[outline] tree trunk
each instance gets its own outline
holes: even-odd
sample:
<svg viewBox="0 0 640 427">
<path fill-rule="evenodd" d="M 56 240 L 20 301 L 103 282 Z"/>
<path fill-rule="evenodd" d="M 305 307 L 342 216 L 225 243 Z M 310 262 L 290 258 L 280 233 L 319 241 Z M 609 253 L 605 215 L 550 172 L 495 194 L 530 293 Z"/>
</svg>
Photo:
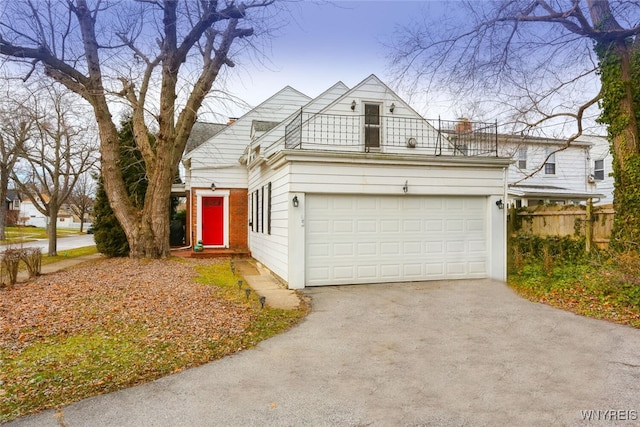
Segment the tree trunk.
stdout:
<svg viewBox="0 0 640 427">
<path fill-rule="evenodd" d="M 57 256 L 57 219 L 58 207 L 51 203 L 49 205 L 49 217 L 48 215 L 49 223 L 47 228 L 48 236 L 48 256 Z"/>
<path fill-rule="evenodd" d="M 615 216 L 612 237 L 612 246 L 618 250 L 637 249 L 640 242 L 640 152 L 638 140 L 638 114 L 640 110 L 640 90 L 638 86 L 640 82 L 640 56 L 632 44 L 625 41 L 618 41 L 608 46 L 601 53 L 601 76 L 603 87 L 602 115 L 601 121 L 607 124 L 613 160 L 613 171 L 615 180 L 614 199 Z"/>
<path fill-rule="evenodd" d="M 7 215 L 7 209 L 8 211 L 6 200 L 8 185 L 8 173 L 6 173 L 3 170 L 0 176 L 0 240 L 6 240 L 5 227 Z"/>
<path fill-rule="evenodd" d="M 615 186 L 614 193 L 614 207 L 616 212 L 612 234 L 612 245 L 616 250 L 639 249 L 640 237 L 640 148 L 638 138 L 638 124 L 640 109 L 640 54 L 637 43 L 628 37 L 615 39 L 597 38 L 595 49 L 600 61 L 600 75 L 602 86 L 600 106 L 602 111 L 599 121 L 607 126 L 613 161 L 613 170 Z M 623 29 L 616 20 L 608 0 L 589 0 L 589 9 L 594 25 L 603 35 Z"/>
</svg>

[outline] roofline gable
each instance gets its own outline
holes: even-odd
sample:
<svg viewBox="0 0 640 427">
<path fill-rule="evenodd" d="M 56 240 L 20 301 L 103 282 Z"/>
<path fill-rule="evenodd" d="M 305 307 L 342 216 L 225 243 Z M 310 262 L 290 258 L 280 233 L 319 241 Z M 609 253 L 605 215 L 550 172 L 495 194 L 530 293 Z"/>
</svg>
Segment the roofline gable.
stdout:
<svg viewBox="0 0 640 427">
<path fill-rule="evenodd" d="M 229 131 L 239 122 L 245 121 L 257 112 L 267 106 L 277 97 L 287 92 L 293 92 L 305 98 L 310 101 L 312 98 L 289 85 L 287 85 L 256 106 L 248 111 L 225 128 L 223 129 L 183 156 L 183 161 L 191 158 L 205 145 L 214 138 L 222 135 Z"/>
<path fill-rule="evenodd" d="M 301 111 L 310 106 L 312 106 L 315 102 L 319 102 L 324 97 L 331 91 L 338 87 L 343 88 L 349 90 L 348 86 L 341 81 L 338 81 L 315 98 L 311 99 L 308 103 L 301 107 Z M 261 144 L 263 139 L 267 137 L 271 133 L 282 127 L 287 125 L 295 116 L 299 114 L 299 110 L 293 113 L 279 124 L 267 132 L 266 132 L 257 139 L 250 144 L 248 144 L 252 146 Z M 268 149 L 272 144 L 264 149 Z M 279 141 L 275 141 L 274 144 L 278 142 Z M 321 111 L 325 109 L 323 108 Z"/>
<path fill-rule="evenodd" d="M 426 119 L 393 90 L 379 78 L 375 74 L 371 74 L 341 96 L 339 97 L 319 112 L 322 113 L 331 108 L 338 103 L 348 97 L 367 83 L 373 80 L 377 84 L 383 86 L 397 101 L 402 103 L 405 108 L 410 111 L 418 117 L 422 119 Z"/>
</svg>

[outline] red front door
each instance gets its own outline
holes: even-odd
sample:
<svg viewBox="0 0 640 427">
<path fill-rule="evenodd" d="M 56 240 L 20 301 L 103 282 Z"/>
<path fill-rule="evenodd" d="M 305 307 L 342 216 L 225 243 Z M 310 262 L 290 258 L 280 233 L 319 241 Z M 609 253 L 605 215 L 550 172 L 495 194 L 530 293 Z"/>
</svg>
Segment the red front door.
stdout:
<svg viewBox="0 0 640 427">
<path fill-rule="evenodd" d="M 224 245 L 224 197 L 202 197 L 202 239 L 203 245 L 220 246 Z"/>
</svg>

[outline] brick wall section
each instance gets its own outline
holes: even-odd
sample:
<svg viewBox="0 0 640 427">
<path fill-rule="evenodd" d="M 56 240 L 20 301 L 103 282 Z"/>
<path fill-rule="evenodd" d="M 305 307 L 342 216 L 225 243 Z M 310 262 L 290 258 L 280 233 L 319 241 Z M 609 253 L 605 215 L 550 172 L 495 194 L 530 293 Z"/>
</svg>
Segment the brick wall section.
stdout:
<svg viewBox="0 0 640 427">
<path fill-rule="evenodd" d="M 247 189 L 229 189 L 229 245 L 230 249 L 246 249 L 248 246 L 248 237 L 247 233 L 248 215 Z M 190 196 L 192 199 L 191 212 L 188 219 L 193 225 L 191 238 L 193 244 L 197 243 L 197 214 L 198 210 L 197 201 L 197 197 L 193 188 Z"/>
<path fill-rule="evenodd" d="M 248 194 L 246 189 L 230 189 L 229 208 L 229 244 L 231 249 L 242 249 L 248 247 L 247 225 L 248 223 Z"/>
</svg>

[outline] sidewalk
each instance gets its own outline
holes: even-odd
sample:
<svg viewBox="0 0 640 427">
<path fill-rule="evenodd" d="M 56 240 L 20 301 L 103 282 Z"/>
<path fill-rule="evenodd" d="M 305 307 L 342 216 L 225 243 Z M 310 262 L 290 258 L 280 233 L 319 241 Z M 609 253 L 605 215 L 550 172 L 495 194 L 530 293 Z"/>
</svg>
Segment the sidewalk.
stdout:
<svg viewBox="0 0 640 427">
<path fill-rule="evenodd" d="M 59 271 L 81 264 L 85 262 L 91 261 L 102 258 L 103 254 L 97 253 L 83 256 L 66 259 L 56 262 L 48 264 L 42 265 L 41 270 L 42 275 Z M 29 279 L 27 270 L 23 270 L 18 273 L 17 282 L 23 282 Z"/>
<path fill-rule="evenodd" d="M 239 275 L 243 277 L 245 281 L 257 294 L 266 298 L 265 303 L 269 307 L 288 310 L 294 309 L 298 307 L 300 303 L 300 298 L 295 291 L 288 289 L 273 276 L 271 272 L 256 261 L 250 258 L 243 258 L 234 260 L 235 265 Z"/>
</svg>

